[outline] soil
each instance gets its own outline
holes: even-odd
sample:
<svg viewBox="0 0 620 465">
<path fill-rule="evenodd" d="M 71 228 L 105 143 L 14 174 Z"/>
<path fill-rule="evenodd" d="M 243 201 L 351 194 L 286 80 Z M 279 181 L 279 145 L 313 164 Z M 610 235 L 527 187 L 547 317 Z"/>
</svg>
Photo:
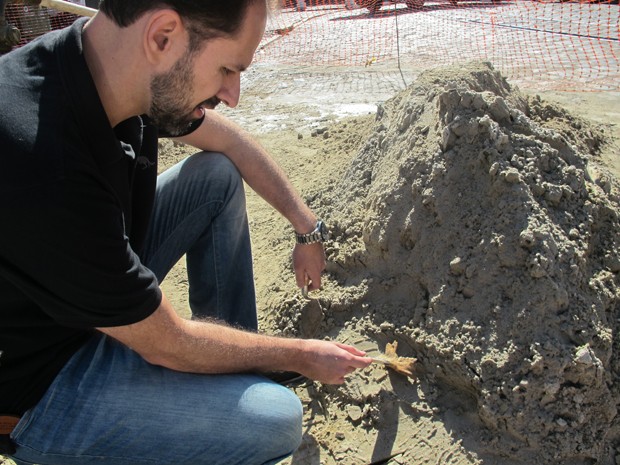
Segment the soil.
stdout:
<svg viewBox="0 0 620 465">
<path fill-rule="evenodd" d="M 305 385 L 295 390 L 305 403 L 304 442 L 287 464 L 531 464 L 615 464 L 618 448 L 617 325 L 620 260 L 618 187 L 620 119 L 617 93 L 547 93 L 539 95 L 519 91 L 486 63 L 424 71 L 411 86 L 379 105 L 377 111 L 353 117 L 309 118 L 302 103 L 288 106 L 279 128 L 266 130 L 263 123 L 251 129 L 281 165 L 306 200 L 331 226 L 333 238 L 326 246 L 328 264 L 322 291 L 316 294 L 318 302 L 306 301 L 295 286 L 290 264 L 291 226 L 252 192 L 248 192 L 261 330 L 278 335 L 328 338 L 353 344 L 374 356 L 384 351 L 387 343 L 398 340 L 399 354 L 418 358 L 416 381 L 376 365 L 351 375 L 344 386 Z M 185 311 L 186 284 L 182 262 L 165 289 Z"/>
<path fill-rule="evenodd" d="M 376 111 L 360 106 L 360 114 L 309 118 L 303 101 L 282 108 L 285 123 L 265 129 L 264 120 L 248 127 L 281 165 L 303 197 L 330 226 L 334 237 L 326 244 L 328 264 L 322 289 L 308 302 L 296 287 L 291 269 L 292 232 L 289 224 L 249 189 L 248 200 L 261 330 L 270 334 L 334 339 L 354 345 L 375 356 L 384 351 L 387 343 L 398 341 L 398 354 L 417 358 L 415 380 L 376 365 L 352 374 L 342 387 L 309 383 L 295 389 L 305 405 L 303 445 L 285 465 L 354 464 L 615 464 L 620 453 L 620 433 L 616 407 L 620 400 L 617 381 L 620 250 L 619 223 L 620 121 L 618 93 L 533 93 L 518 90 L 487 64 L 472 63 L 423 72 L 408 88 L 379 104 Z M 180 313 L 187 315 L 187 281 L 182 260 L 161 285 Z M 162 170 L 188 154 L 188 148 L 162 141 Z"/>
</svg>

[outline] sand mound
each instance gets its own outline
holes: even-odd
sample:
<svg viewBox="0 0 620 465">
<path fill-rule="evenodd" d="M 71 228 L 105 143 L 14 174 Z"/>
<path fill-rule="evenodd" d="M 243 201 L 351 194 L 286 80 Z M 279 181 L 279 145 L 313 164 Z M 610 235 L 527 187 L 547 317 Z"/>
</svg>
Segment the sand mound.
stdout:
<svg viewBox="0 0 620 465">
<path fill-rule="evenodd" d="M 430 399 L 438 407 L 471 414 L 472 425 L 478 421 L 485 450 L 513 460 L 534 463 L 583 463 L 608 457 L 617 438 L 614 420 L 620 396 L 614 384 L 618 370 L 616 333 L 619 291 L 620 253 L 618 187 L 613 180 L 591 162 L 604 140 L 601 133 L 558 108 L 521 95 L 487 64 L 472 64 L 466 67 L 437 69 L 422 75 L 416 83 L 378 108 L 373 131 L 341 179 L 311 195 L 315 207 L 331 221 L 335 239 L 328 249 L 329 268 L 322 299 L 323 320 L 307 321 L 306 302 L 290 298 L 275 305 L 280 311 L 275 323 L 282 332 L 316 336 L 336 335 L 343 326 L 379 343 L 396 338 L 405 354 L 419 358 L 420 376 L 452 395 Z M 340 391 L 340 402 L 356 405 L 371 418 L 381 414 L 364 405 L 373 403 L 371 396 L 346 387 Z M 363 424 L 372 429 L 372 420 Z"/>
</svg>

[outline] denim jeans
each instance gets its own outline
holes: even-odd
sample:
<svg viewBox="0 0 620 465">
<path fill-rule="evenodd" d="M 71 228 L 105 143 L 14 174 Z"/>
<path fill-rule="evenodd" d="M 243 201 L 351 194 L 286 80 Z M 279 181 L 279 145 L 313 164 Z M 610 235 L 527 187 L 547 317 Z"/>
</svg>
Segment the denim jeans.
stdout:
<svg viewBox="0 0 620 465">
<path fill-rule="evenodd" d="M 66 365 L 38 404 L 25 414 L 12 435 L 17 451 L 13 459 L 19 464 L 64 465 L 128 465 L 151 464 L 231 465 L 273 464 L 292 454 L 301 441 L 302 405 L 294 393 L 262 376 L 253 374 L 203 375 L 183 373 L 149 364 L 129 348 L 102 334 L 96 334 Z M 183 254 L 187 253 L 191 308 L 195 317 L 212 316 L 249 329 L 257 328 L 250 244 L 242 179 L 233 164 L 221 154 L 201 153 L 188 158 L 158 177 L 155 209 L 142 259 L 161 280 Z"/>
<path fill-rule="evenodd" d="M 243 186 L 243 181 L 235 167 L 225 155 L 203 152 L 186 159 L 158 176 L 154 211 L 141 259 L 156 275 L 161 283 L 167 273 L 182 256 L 186 253 L 190 307 L 195 317 L 214 317 L 254 331 L 257 327 L 256 308 L 251 248 Z"/>
</svg>

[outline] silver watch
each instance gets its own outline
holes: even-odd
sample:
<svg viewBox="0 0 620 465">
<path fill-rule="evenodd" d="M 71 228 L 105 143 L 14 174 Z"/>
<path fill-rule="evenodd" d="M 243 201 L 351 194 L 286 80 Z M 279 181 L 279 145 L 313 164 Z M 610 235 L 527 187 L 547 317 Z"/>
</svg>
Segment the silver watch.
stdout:
<svg viewBox="0 0 620 465">
<path fill-rule="evenodd" d="M 318 220 L 316 226 L 314 230 L 308 233 L 304 234 L 300 234 L 296 232 L 296 240 L 298 244 L 311 244 L 319 242 L 324 242 L 328 240 L 330 236 L 329 230 L 327 228 L 325 224 L 322 220 Z"/>
</svg>

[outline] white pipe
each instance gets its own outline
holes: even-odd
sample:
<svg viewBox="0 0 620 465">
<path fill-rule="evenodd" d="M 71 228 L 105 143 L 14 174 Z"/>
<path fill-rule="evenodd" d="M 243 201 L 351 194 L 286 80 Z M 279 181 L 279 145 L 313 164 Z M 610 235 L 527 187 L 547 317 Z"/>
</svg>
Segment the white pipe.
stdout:
<svg viewBox="0 0 620 465">
<path fill-rule="evenodd" d="M 50 8 L 82 16 L 86 16 L 90 17 L 94 16 L 97 11 L 96 9 L 91 8 L 66 1 L 62 0 L 41 0 L 40 5 L 44 7 Z"/>
</svg>

